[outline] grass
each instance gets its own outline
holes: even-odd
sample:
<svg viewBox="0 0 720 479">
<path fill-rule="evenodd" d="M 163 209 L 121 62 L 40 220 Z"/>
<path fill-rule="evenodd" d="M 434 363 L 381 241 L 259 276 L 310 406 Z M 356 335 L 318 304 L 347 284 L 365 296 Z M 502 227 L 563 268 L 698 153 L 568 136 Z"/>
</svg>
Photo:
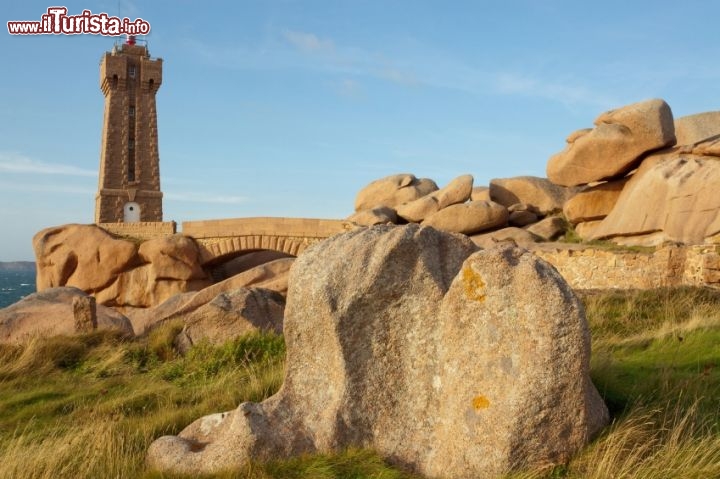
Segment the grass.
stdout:
<svg viewBox="0 0 720 479">
<path fill-rule="evenodd" d="M 171 343 L 180 325 L 170 322 L 143 339 L 129 340 L 107 333 L 33 340 L 25 346 L 0 346 L 0 478 L 109 478 L 182 479 L 186 477 L 145 470 L 144 458 L 148 445 L 162 434 L 174 434 L 202 415 L 235 408 L 240 401 L 259 401 L 275 392 L 281 384 L 284 358 L 284 339 L 274 335 L 252 335 L 215 347 L 201 344 L 184 357 L 177 354 Z M 583 294 L 593 338 L 592 378 L 611 409 L 613 424 L 567 464 L 513 473 L 507 478 L 720 478 L 720 292 L 695 287 L 637 292 L 595 292 Z M 354 449 L 335 454 L 321 454 L 280 461 L 249 464 L 242 469 L 209 476 L 215 478 L 371 478 L 408 479 L 417 477 L 389 466 L 372 451 Z"/>
</svg>

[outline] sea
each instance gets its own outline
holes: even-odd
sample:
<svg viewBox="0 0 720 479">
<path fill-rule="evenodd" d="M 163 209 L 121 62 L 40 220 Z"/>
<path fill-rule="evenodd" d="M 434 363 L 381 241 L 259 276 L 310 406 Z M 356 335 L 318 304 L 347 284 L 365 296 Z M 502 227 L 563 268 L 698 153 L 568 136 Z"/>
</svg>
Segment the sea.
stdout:
<svg viewBox="0 0 720 479">
<path fill-rule="evenodd" d="M 18 301 L 24 297 L 36 291 L 35 271 L 12 271 L 0 270 L 0 308 L 6 307 Z"/>
</svg>

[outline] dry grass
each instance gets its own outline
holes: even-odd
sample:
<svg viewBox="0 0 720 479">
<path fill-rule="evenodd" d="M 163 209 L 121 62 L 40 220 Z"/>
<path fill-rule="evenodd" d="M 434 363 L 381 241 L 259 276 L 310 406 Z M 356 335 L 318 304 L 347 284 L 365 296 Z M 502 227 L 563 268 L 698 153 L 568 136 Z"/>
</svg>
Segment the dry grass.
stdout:
<svg viewBox="0 0 720 479">
<path fill-rule="evenodd" d="M 36 339 L 21 347 L 0 346 L 0 478 L 187 478 L 145 470 L 144 459 L 148 445 L 161 434 L 173 434 L 204 414 L 231 409 L 244 400 L 259 401 L 276 391 L 282 380 L 284 345 L 280 337 L 252 336 L 215 348 L 203 345 L 182 358 L 171 346 L 177 325 L 169 324 L 144 339 L 129 341 L 106 333 L 71 338 Z M 701 288 L 644 292 L 587 294 L 584 298 L 593 335 L 592 378 L 611 407 L 614 424 L 567 464 L 513 474 L 511 478 L 720 478 L 720 293 Z M 217 478 L 409 478 L 413 476 L 388 466 L 372 451 L 352 450 L 337 454 L 309 456 L 263 464 L 249 464 L 244 468 L 211 476 Z"/>
<path fill-rule="evenodd" d="M 652 291 L 620 292 L 599 292 L 583 295 L 593 336 L 592 378 L 609 405 L 614 418 L 612 425 L 567 464 L 544 470 L 529 471 L 509 476 L 516 479 L 544 478 L 631 479 L 705 478 L 711 479 L 720 477 L 720 339 L 720 292 L 707 289 L 684 288 Z"/>
<path fill-rule="evenodd" d="M 0 351 L 0 478 L 117 477 L 138 477 L 144 473 L 144 458 L 148 445 L 160 435 L 174 433 L 202 415 L 235 408 L 241 401 L 262 399 L 272 394 L 281 385 L 284 350 L 282 338 L 274 336 L 251 336 L 219 348 L 201 347 L 185 358 L 171 352 L 167 331 L 161 331 L 142 341 L 126 341 L 114 335 L 96 334 L 71 338 L 34 339 L 22 347 L 3 347 Z"/>
<path fill-rule="evenodd" d="M 688 409 L 680 405 L 669 404 L 661 409 L 653 410 L 640 406 L 632 409 L 610 428 L 604 436 L 572 462 L 570 471 L 579 478 L 598 479 L 611 477 L 622 478 L 720 478 L 720 439 L 717 428 L 717 418 L 709 418 L 699 413 L 697 407 L 692 406 Z"/>
</svg>

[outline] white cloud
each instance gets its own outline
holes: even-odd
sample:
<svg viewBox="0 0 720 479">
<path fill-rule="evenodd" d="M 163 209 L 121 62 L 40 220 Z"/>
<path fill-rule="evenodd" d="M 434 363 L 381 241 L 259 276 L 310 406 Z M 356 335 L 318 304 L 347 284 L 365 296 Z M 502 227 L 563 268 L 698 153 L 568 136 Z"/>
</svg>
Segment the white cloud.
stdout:
<svg viewBox="0 0 720 479">
<path fill-rule="evenodd" d="M 25 174 L 54 175 L 88 177 L 97 177 L 99 173 L 95 170 L 80 168 L 75 166 L 56 163 L 50 163 L 33 160 L 22 155 L 15 153 L 0 152 L 0 172 L 16 173 Z"/>
<path fill-rule="evenodd" d="M 503 94 L 516 94 L 547 99 L 568 105 L 579 104 L 586 104 L 601 108 L 606 108 L 611 105 L 620 104 L 619 100 L 571 81 L 547 81 L 513 73 L 501 73 L 496 75 L 494 85 L 496 92 Z"/>
<path fill-rule="evenodd" d="M 334 48 L 334 44 L 332 40 L 319 38 L 318 36 L 312 33 L 287 30 L 283 30 L 283 35 L 286 40 L 296 47 L 305 52 L 332 51 Z"/>
<path fill-rule="evenodd" d="M 414 44 L 410 50 L 389 52 L 338 44 L 329 39 L 319 37 L 312 33 L 284 29 L 279 32 L 286 43 L 280 45 L 271 42 L 259 48 L 240 45 L 226 46 L 210 45 L 201 40 L 185 40 L 189 48 L 205 60 L 219 67 L 233 69 L 268 69 L 297 68 L 339 76 L 340 80 L 329 83 L 342 94 L 353 93 L 354 84 L 342 85 L 342 77 L 368 77 L 408 87 L 425 87 L 458 91 L 475 96 L 500 95 L 539 98 L 562 104 L 567 107 L 579 105 L 603 109 L 623 102 L 608 93 L 613 90 L 588 79 L 562 73 L 555 70 L 529 73 L 515 70 L 506 70 L 499 66 L 491 69 L 456 57 L 450 52 L 423 45 Z M 312 55 L 301 55 L 297 52 L 316 54 Z M 288 42 L 294 48 L 287 49 Z"/>
</svg>

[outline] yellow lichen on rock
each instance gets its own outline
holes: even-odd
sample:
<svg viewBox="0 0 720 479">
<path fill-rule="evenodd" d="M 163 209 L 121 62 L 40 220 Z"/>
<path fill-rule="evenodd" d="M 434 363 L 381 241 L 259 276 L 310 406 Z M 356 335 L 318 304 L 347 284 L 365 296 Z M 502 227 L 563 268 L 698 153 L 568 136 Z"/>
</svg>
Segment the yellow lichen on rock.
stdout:
<svg viewBox="0 0 720 479">
<path fill-rule="evenodd" d="M 484 291 L 485 283 L 479 274 L 477 274 L 470 265 L 463 267 L 462 274 L 462 279 L 466 295 L 468 299 L 479 301 L 485 301 L 485 296 Z"/>
<path fill-rule="evenodd" d="M 482 395 L 479 395 L 474 398 L 472 402 L 473 404 L 473 408 L 476 410 L 486 409 L 490 406 L 490 402 L 486 397 Z"/>
</svg>

